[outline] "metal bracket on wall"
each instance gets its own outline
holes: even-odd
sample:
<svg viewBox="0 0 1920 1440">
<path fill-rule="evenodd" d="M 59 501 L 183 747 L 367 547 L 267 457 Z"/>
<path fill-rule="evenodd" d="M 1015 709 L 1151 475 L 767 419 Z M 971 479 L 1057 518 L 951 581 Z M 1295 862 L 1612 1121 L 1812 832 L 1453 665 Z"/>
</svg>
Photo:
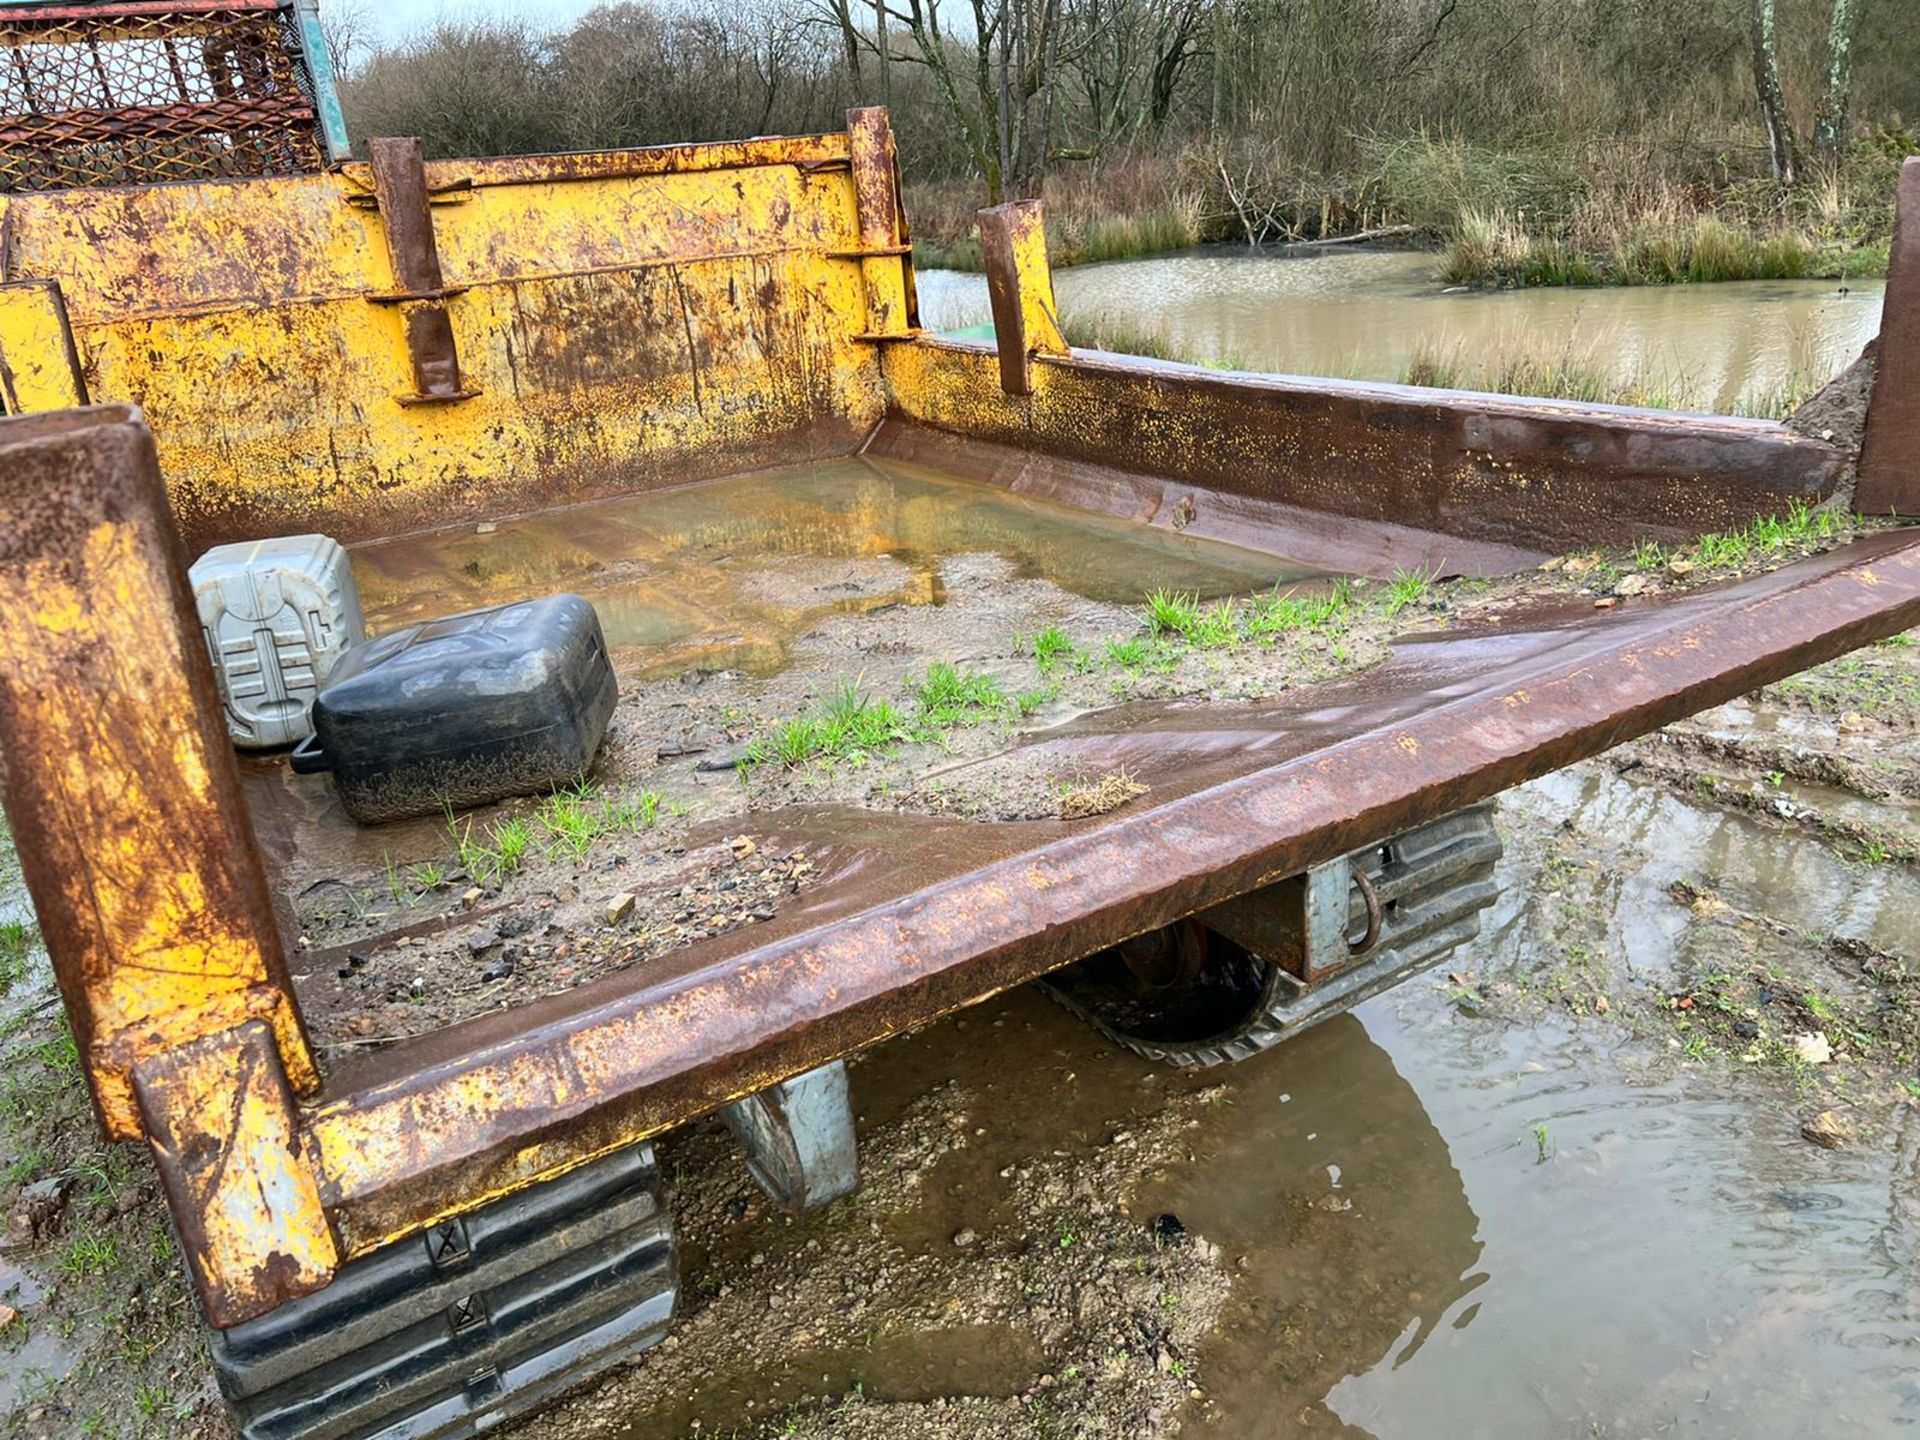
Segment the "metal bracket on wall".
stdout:
<svg viewBox="0 0 1920 1440">
<path fill-rule="evenodd" d="M 1043 209 L 1040 200 L 1014 201 L 977 212 L 1003 387 L 1008 395 L 1023 396 L 1032 393 L 1031 359 L 1035 354 L 1065 356 L 1071 353 L 1060 331 L 1046 244 Z"/>
<path fill-rule="evenodd" d="M 369 144 L 377 205 L 383 222 L 395 283 L 393 291 L 369 293 L 371 303 L 399 305 L 414 381 L 414 391 L 395 397 L 403 405 L 432 404 L 473 398 L 480 391 L 463 383 L 447 300 L 461 291 L 444 283 L 434 232 L 421 143 L 417 138 L 372 140 Z"/>
<path fill-rule="evenodd" d="M 1378 939 L 1381 920 L 1379 904 L 1370 881 L 1343 856 L 1196 914 L 1196 919 L 1250 951 L 1271 961 L 1304 983 L 1313 984 L 1364 955 Z M 1357 936 L 1352 933 L 1351 898 L 1357 891 L 1366 912 L 1365 928 Z"/>
<path fill-rule="evenodd" d="M 851 1192 L 857 1181 L 857 1150 L 845 1063 L 836 1061 L 775 1085 L 726 1107 L 721 1116 L 746 1150 L 749 1169 L 768 1196 L 783 1209 L 793 1214 L 813 1210 Z"/>
<path fill-rule="evenodd" d="M 916 295 L 911 262 L 912 249 L 900 196 L 897 154 L 888 111 L 882 107 L 863 107 L 848 111 L 850 164 L 854 180 L 858 234 L 857 248 L 830 250 L 830 258 L 855 260 L 861 265 L 868 306 L 868 327 L 851 338 L 867 342 L 913 339 L 919 332 Z"/>
</svg>

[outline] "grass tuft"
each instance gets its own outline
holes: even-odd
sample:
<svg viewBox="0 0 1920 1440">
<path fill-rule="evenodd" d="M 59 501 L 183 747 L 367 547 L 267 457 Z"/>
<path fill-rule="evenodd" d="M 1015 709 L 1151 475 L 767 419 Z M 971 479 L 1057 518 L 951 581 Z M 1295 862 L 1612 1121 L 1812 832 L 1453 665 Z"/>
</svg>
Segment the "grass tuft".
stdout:
<svg viewBox="0 0 1920 1440">
<path fill-rule="evenodd" d="M 495 823 L 476 836 L 471 818 L 458 822 L 449 810 L 448 822 L 460 869 L 478 884 L 492 886 L 521 869 L 534 846 L 535 838 L 533 827 L 525 817 L 517 816 Z"/>
<path fill-rule="evenodd" d="M 1278 587 L 1270 594 L 1242 605 L 1229 598 L 1204 607 L 1193 595 L 1157 590 L 1145 602 L 1149 636 L 1108 642 L 1108 659 L 1129 670 L 1155 658 L 1155 648 L 1167 651 L 1165 637 L 1178 636 L 1196 649 L 1229 649 L 1253 640 L 1272 645 L 1283 635 L 1308 630 L 1329 633 L 1338 631 L 1356 605 L 1354 581 L 1342 576 L 1317 593 L 1283 593 Z M 1389 617 L 1427 594 L 1432 578 L 1423 574 L 1402 571 L 1385 591 L 1384 614 Z M 1335 641 L 1335 651 L 1344 664 L 1346 650 Z"/>
<path fill-rule="evenodd" d="M 531 844 L 537 835 L 544 833 L 544 851 L 550 856 L 564 854 L 582 860 L 597 842 L 610 835 L 652 829 L 657 823 L 661 798 L 657 792 L 644 791 L 623 795 L 598 794 L 585 780 L 577 785 L 554 793 L 540 805 L 526 843 Z"/>
<path fill-rule="evenodd" d="M 105 1274 L 116 1266 L 119 1260 L 117 1241 L 111 1234 L 89 1231 L 78 1235 L 68 1244 L 60 1259 L 60 1271 L 70 1279 L 83 1280 Z"/>
<path fill-rule="evenodd" d="M 1058 696 L 1059 687 L 1055 685 L 1039 690 L 1024 691 L 1012 697 L 1012 703 L 1015 713 L 1021 718 L 1027 718 Z"/>
<path fill-rule="evenodd" d="M 1284 634 L 1307 629 L 1326 629 L 1347 614 L 1353 603 L 1353 588 L 1350 580 L 1343 577 L 1334 582 L 1325 593 L 1303 595 L 1283 594 L 1277 589 L 1269 596 L 1254 603 L 1246 629 L 1255 638 L 1271 643 Z"/>
<path fill-rule="evenodd" d="M 1641 285 L 1804 278 L 1850 279 L 1884 272 L 1888 260 L 1885 240 L 1777 208 L 1780 194 L 1748 209 L 1741 194 L 1728 194 L 1716 210 L 1702 209 L 1702 199 L 1687 188 L 1657 185 L 1647 189 L 1609 191 L 1582 196 L 1560 219 L 1531 224 L 1502 204 L 1465 204 L 1443 229 L 1445 244 L 1439 272 L 1445 283 L 1471 287 Z"/>
<path fill-rule="evenodd" d="M 1390 618 L 1409 606 L 1422 602 L 1429 594 L 1432 578 L 1424 572 L 1401 570 L 1396 572 L 1389 583 L 1385 605 L 1386 613 Z"/>
<path fill-rule="evenodd" d="M 26 974 L 28 957 L 38 930 L 32 922 L 11 920 L 0 923 L 0 997 L 4 997 Z"/>
<path fill-rule="evenodd" d="M 1170 592 L 1164 589 L 1157 589 L 1147 599 L 1147 615 L 1152 631 L 1157 634 L 1177 634 L 1183 637 L 1189 636 L 1200 623 L 1202 612 L 1196 595 Z"/>
<path fill-rule="evenodd" d="M 1036 662 L 1043 674 L 1049 674 L 1059 665 L 1076 661 L 1079 653 L 1073 641 L 1058 626 L 1050 626 L 1033 635 L 1031 645 Z"/>
<path fill-rule="evenodd" d="M 753 742 L 742 761 L 743 769 L 772 762 L 791 769 L 815 760 L 838 760 L 879 753 L 912 737 L 903 716 L 889 702 L 868 700 L 854 681 L 847 681 L 828 694 L 819 711 L 781 722 L 770 735 Z"/>
<path fill-rule="evenodd" d="M 930 666 L 926 676 L 915 688 L 915 697 L 920 707 L 923 730 L 942 730 L 961 725 L 971 726 L 998 715 L 1010 708 L 1010 703 L 992 675 L 982 672 L 966 673 L 947 662 L 936 662 Z"/>
<path fill-rule="evenodd" d="M 1736 567 L 1762 556 L 1776 554 L 1784 550 L 1815 545 L 1844 534 L 1849 522 L 1845 516 L 1830 510 L 1814 511 L 1801 502 L 1792 502 L 1787 515 L 1761 517 L 1748 526 L 1700 536 L 1695 543 L 1699 563 L 1710 567 Z"/>
</svg>

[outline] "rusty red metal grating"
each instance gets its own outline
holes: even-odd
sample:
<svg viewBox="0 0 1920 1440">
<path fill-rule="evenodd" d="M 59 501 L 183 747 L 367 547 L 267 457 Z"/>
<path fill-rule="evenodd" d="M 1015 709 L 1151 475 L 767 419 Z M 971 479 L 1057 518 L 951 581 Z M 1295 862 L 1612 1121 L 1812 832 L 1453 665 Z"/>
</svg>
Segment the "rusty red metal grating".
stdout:
<svg viewBox="0 0 1920 1440">
<path fill-rule="evenodd" d="M 0 7 L 0 190 L 23 191 L 227 177 L 297 174 L 325 168 L 319 119 L 293 13 L 276 0 L 229 0 L 216 4 L 178 0 L 172 4 L 88 4 Z"/>
</svg>

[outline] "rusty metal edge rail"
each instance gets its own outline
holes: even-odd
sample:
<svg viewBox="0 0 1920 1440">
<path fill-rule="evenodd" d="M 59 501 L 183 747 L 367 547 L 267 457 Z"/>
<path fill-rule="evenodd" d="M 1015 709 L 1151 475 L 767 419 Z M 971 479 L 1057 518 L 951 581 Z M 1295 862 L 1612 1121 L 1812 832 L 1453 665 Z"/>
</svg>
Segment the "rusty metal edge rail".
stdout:
<svg viewBox="0 0 1920 1440">
<path fill-rule="evenodd" d="M 472 160 L 435 160 L 425 165 L 429 189 L 437 196 L 455 195 L 462 190 L 574 180 L 627 178 L 689 174 L 787 164 L 806 172 L 844 168 L 851 163 L 852 147 L 846 131 L 810 135 L 770 137 L 741 141 L 547 153 Z M 372 192 L 372 167 L 366 162 L 349 160 L 336 168 L 346 179 Z"/>
<path fill-rule="evenodd" d="M 1232 369 L 1089 348 L 1074 348 L 1069 356 L 1034 357 L 1043 365 L 1070 359 L 1080 365 L 1131 373 L 1150 372 L 1177 381 L 1218 382 L 1249 389 L 1331 397 L 1358 396 L 1405 403 L 1449 407 L 1467 403 L 1480 412 L 1538 418 L 1556 416 L 1587 421 L 1614 419 L 1654 434 L 1707 434 L 1717 437 L 1767 437 L 1820 454 L 1834 451 L 1831 445 L 1796 433 L 1781 421 L 1757 417 L 1521 395 L 1511 393 L 1282 372 Z M 994 354 L 994 341 L 932 336 L 927 343 Z"/>
<path fill-rule="evenodd" d="M 1920 621 L 1920 536 L 1865 543 L 1733 591 L 1720 606 L 1684 607 L 1671 624 L 1544 661 L 1498 693 L 1475 693 L 1395 724 L 905 895 L 896 901 L 567 1015 L 528 1016 L 515 1034 L 315 1107 L 301 1122 L 329 1215 L 346 1253 L 360 1253 L 481 1201 L 695 1117 L 780 1079 L 913 1028 L 1112 943 L 1546 773 Z"/>
</svg>

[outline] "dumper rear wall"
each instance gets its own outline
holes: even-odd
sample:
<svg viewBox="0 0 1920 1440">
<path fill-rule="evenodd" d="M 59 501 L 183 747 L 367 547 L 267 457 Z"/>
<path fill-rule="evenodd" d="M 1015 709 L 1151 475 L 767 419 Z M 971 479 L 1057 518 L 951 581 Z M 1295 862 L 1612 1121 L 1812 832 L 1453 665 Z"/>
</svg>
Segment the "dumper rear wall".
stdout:
<svg viewBox="0 0 1920 1440">
<path fill-rule="evenodd" d="M 403 290 L 368 166 L 304 177 L 7 196 L 0 214 L 8 281 L 57 280 L 63 290 L 86 394 L 139 403 L 160 441 L 163 467 L 189 547 L 319 527 L 345 540 L 854 449 L 884 410 L 875 342 L 860 339 L 871 313 L 848 135 L 676 149 L 427 165 L 427 208 L 444 282 L 437 297 Z M 419 398 L 408 353 L 407 309 L 444 305 L 457 337 L 461 398 Z"/>
</svg>

